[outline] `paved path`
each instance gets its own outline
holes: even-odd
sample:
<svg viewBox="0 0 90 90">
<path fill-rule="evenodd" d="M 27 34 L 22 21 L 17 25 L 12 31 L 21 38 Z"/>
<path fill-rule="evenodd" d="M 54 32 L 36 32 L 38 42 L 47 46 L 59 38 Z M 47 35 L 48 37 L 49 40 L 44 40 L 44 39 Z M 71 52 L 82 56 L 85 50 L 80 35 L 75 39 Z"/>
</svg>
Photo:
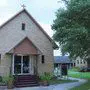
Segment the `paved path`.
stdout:
<svg viewBox="0 0 90 90">
<path fill-rule="evenodd" d="M 69 90 L 69 89 L 74 87 L 77 86 L 78 86 L 86 82 L 87 82 L 87 80 L 74 78 L 70 78 L 68 79 L 74 80 L 78 80 L 78 82 L 67 83 L 55 85 L 46 86 L 46 87 L 41 86 L 37 87 L 33 87 L 21 88 L 17 88 L 13 90 Z M 4 90 L 2 89 L 0 89 L 0 90 Z M 6 90 L 8 89 L 3 89 Z"/>
</svg>

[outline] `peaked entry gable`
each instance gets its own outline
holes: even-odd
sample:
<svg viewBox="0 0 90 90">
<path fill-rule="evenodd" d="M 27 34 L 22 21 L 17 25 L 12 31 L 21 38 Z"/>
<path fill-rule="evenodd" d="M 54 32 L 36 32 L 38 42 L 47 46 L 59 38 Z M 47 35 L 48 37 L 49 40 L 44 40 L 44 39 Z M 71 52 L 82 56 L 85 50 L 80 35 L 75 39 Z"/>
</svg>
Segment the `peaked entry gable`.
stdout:
<svg viewBox="0 0 90 90">
<path fill-rule="evenodd" d="M 41 53 L 40 50 L 38 50 L 36 46 L 26 37 L 25 39 L 24 39 L 17 45 L 12 49 L 8 52 L 10 53 L 19 54 L 24 54 L 24 55 L 28 54 L 32 54 L 36 55 Z"/>
</svg>

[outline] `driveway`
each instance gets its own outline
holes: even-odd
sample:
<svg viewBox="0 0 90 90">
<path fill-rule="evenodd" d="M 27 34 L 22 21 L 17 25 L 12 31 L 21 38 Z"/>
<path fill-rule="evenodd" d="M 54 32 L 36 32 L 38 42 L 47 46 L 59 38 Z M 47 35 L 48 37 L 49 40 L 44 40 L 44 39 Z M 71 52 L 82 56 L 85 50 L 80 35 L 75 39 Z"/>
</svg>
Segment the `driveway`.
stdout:
<svg viewBox="0 0 90 90">
<path fill-rule="evenodd" d="M 67 83 L 55 85 L 46 86 L 46 87 L 41 86 L 37 87 L 33 87 L 21 88 L 16 88 L 13 90 L 68 90 L 76 86 L 78 86 L 86 82 L 87 82 L 87 80 L 74 78 L 70 78 L 68 79 L 74 80 L 78 80 L 78 82 Z M 8 90 L 6 89 L 0 89 L 1 90 Z"/>
</svg>

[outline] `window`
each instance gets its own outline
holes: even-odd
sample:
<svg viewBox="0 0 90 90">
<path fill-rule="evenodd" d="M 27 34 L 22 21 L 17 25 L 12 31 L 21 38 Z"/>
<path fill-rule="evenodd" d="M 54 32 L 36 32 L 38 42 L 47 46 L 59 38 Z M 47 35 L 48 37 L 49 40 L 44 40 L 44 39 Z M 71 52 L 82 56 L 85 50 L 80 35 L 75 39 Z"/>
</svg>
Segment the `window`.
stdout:
<svg viewBox="0 0 90 90">
<path fill-rule="evenodd" d="M 45 56 L 43 54 L 41 60 L 42 64 L 45 63 Z"/>
<path fill-rule="evenodd" d="M 79 64 L 79 60 L 77 60 L 77 64 Z"/>
<path fill-rule="evenodd" d="M 54 66 L 56 69 L 58 66 L 58 64 L 55 63 Z"/>
<path fill-rule="evenodd" d="M 22 23 L 22 30 L 25 30 L 25 23 Z"/>
<path fill-rule="evenodd" d="M 84 60 L 84 65 L 86 63 Z"/>
<path fill-rule="evenodd" d="M 83 60 L 81 60 L 81 64 L 83 64 Z"/>
<path fill-rule="evenodd" d="M 81 65 L 83 63 L 81 60 Z"/>
</svg>

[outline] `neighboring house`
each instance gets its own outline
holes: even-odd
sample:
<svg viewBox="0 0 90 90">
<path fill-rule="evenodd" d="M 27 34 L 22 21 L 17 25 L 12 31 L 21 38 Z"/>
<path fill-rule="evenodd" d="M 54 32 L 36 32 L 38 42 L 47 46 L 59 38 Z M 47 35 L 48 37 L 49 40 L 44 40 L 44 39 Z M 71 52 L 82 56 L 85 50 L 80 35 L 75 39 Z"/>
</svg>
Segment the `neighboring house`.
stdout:
<svg viewBox="0 0 90 90">
<path fill-rule="evenodd" d="M 53 50 L 59 47 L 55 44 L 55 43 L 46 33 L 43 29 L 36 21 L 27 11 L 27 10 L 24 9 L 18 13 L 6 22 L 0 27 L 0 75 L 2 76 L 6 76 L 10 74 L 15 75 L 40 75 L 44 73 L 45 72 L 53 73 L 54 67 L 54 63 Z"/>
<path fill-rule="evenodd" d="M 54 56 L 54 67 L 61 67 L 61 65 L 67 65 L 68 69 L 69 68 L 73 67 L 73 63 L 68 56 Z"/>
<path fill-rule="evenodd" d="M 75 65 L 75 67 L 81 67 L 79 68 L 83 67 L 87 67 L 87 61 L 84 60 L 79 57 L 77 57 L 75 61 L 74 59 Z"/>
</svg>

